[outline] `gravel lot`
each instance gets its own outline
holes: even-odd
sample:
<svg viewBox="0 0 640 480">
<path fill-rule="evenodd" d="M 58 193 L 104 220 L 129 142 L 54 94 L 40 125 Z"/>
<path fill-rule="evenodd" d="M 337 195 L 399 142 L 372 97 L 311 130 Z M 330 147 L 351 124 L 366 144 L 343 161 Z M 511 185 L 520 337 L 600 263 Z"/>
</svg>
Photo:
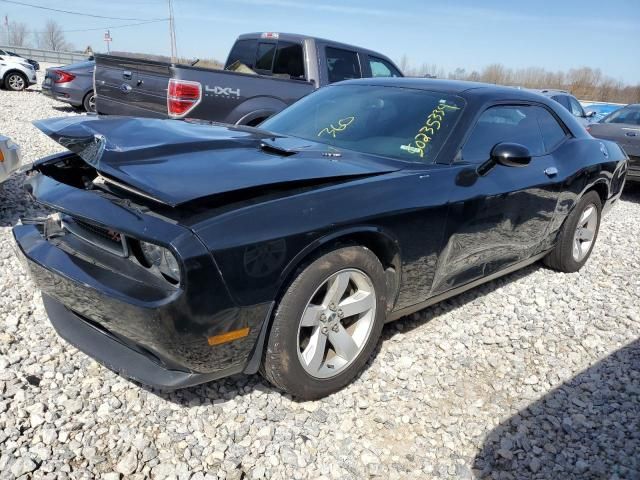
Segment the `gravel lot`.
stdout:
<svg viewBox="0 0 640 480">
<path fill-rule="evenodd" d="M 40 297 L 13 254 L 10 227 L 19 217 L 40 211 L 22 192 L 20 175 L 0 186 L 0 420 L 0 478 L 67 478 L 292 479 L 312 478 L 341 479 L 472 478 L 486 475 L 497 478 L 640 478 L 640 252 L 640 189 L 630 190 L 604 222 L 592 259 L 579 274 L 559 274 L 536 265 L 387 326 L 378 353 L 362 376 L 347 389 L 322 401 L 299 403 L 271 388 L 258 376 L 240 376 L 169 394 L 153 392 L 117 376 L 59 339 L 45 316 Z M 25 93 L 0 92 L 0 131 L 21 144 L 26 162 L 56 151 L 60 148 L 29 124 L 34 119 L 78 114 L 72 109 L 42 96 L 33 87 Z"/>
</svg>

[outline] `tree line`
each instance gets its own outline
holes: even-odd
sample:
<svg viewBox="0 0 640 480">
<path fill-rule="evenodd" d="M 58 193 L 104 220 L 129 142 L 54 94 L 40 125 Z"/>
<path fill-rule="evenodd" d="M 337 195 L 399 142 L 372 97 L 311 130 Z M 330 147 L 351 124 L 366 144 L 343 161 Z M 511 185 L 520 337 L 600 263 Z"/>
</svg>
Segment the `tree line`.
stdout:
<svg viewBox="0 0 640 480">
<path fill-rule="evenodd" d="M 570 69 L 566 71 L 551 71 L 541 67 L 533 67 L 513 69 L 498 63 L 491 64 L 479 71 L 475 70 L 468 71 L 464 68 L 457 68 L 452 71 L 448 72 L 434 64 L 423 64 L 417 68 L 410 66 L 406 56 L 403 56 L 399 64 L 402 71 L 409 76 L 413 76 L 474 81 L 527 88 L 542 89 L 556 89 L 568 91 L 581 100 L 586 100 L 619 103 L 640 103 L 640 84 L 630 85 L 605 74 L 598 68 L 585 67 Z"/>
<path fill-rule="evenodd" d="M 69 51 L 73 49 L 73 45 L 66 40 L 64 32 L 61 26 L 53 20 L 47 20 L 42 31 L 30 31 L 26 23 L 13 21 L 9 25 L 4 27 L 4 31 L 0 36 L 0 41 L 7 41 L 9 46 L 22 47 L 30 47 L 34 46 L 41 49 L 57 51 Z"/>
<path fill-rule="evenodd" d="M 499 63 L 489 65 L 480 70 L 467 71 L 464 67 L 448 72 L 434 64 L 425 63 L 416 68 L 410 65 L 407 56 L 403 55 L 399 63 L 400 69 L 408 76 L 440 78 L 475 81 L 526 88 L 567 90 L 581 100 L 585 100 L 620 103 L 640 103 L 640 83 L 631 86 L 604 73 L 598 68 L 586 67 L 570 69 L 566 71 L 551 71 L 541 67 L 533 67 L 514 69 L 506 67 Z M 41 31 L 30 31 L 25 23 L 12 21 L 5 29 L 5 37 L 10 46 L 27 47 L 34 45 L 39 48 L 56 51 L 70 51 L 74 47 L 66 40 L 64 30 L 55 20 L 48 20 Z M 221 63 L 211 59 L 200 61 L 199 66 L 218 67 Z M 4 37 L 0 35 L 0 41 Z"/>
</svg>

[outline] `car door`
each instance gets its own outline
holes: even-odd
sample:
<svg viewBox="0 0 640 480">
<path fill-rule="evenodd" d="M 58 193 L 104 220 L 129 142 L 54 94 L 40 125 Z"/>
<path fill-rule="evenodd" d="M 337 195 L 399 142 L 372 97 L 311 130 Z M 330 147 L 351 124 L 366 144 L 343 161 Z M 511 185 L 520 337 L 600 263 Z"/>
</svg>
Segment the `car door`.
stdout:
<svg viewBox="0 0 640 480">
<path fill-rule="evenodd" d="M 453 165 L 456 184 L 453 188 L 443 245 L 432 289 L 434 295 L 495 273 L 539 253 L 550 226 L 558 201 L 560 179 L 553 151 L 568 138 L 568 131 L 546 107 L 530 104 L 495 105 L 485 110 L 478 118 L 471 130 Z M 518 143 L 527 147 L 533 156 L 531 162 L 526 167 L 509 167 L 496 164 L 486 170 L 492 148 L 502 142 Z"/>
</svg>

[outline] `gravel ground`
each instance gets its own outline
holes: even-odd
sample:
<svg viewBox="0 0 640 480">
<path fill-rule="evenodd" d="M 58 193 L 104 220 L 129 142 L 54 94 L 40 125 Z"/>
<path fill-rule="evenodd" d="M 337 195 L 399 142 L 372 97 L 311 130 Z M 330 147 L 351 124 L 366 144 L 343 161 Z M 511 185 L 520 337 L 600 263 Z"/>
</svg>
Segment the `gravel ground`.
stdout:
<svg viewBox="0 0 640 480">
<path fill-rule="evenodd" d="M 640 189 L 630 190 L 604 223 L 592 258 L 579 274 L 559 274 L 536 265 L 387 326 L 379 350 L 361 377 L 345 390 L 322 401 L 299 403 L 273 389 L 258 376 L 240 376 L 169 394 L 149 391 L 112 373 L 58 338 L 45 316 L 40 297 L 12 252 L 10 227 L 19 217 L 40 211 L 22 192 L 20 175 L 3 184 L 0 211 L 0 463 L 0 478 L 67 478 L 292 479 L 313 478 L 340 479 L 475 478 L 640 478 L 640 292 L 638 240 L 640 236 Z M 70 108 L 41 96 L 33 87 L 27 93 L 0 92 L 0 132 L 21 143 L 27 162 L 60 149 L 29 124 L 33 119 L 78 114 Z"/>
</svg>

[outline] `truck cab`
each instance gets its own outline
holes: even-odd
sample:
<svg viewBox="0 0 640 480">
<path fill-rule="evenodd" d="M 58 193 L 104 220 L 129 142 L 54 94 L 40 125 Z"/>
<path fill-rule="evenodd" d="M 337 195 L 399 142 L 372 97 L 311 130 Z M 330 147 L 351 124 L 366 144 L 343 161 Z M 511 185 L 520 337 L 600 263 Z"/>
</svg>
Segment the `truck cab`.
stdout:
<svg viewBox="0 0 640 480">
<path fill-rule="evenodd" d="M 366 77 L 398 77 L 403 75 L 392 61 L 380 53 L 354 46 L 303 35 L 268 32 L 240 35 L 232 48 L 222 71 L 193 65 L 187 65 L 107 55 L 96 55 L 95 89 L 97 110 L 99 114 L 124 115 L 161 118 L 185 118 L 254 126 L 316 89 L 328 84 L 344 80 Z"/>
</svg>

